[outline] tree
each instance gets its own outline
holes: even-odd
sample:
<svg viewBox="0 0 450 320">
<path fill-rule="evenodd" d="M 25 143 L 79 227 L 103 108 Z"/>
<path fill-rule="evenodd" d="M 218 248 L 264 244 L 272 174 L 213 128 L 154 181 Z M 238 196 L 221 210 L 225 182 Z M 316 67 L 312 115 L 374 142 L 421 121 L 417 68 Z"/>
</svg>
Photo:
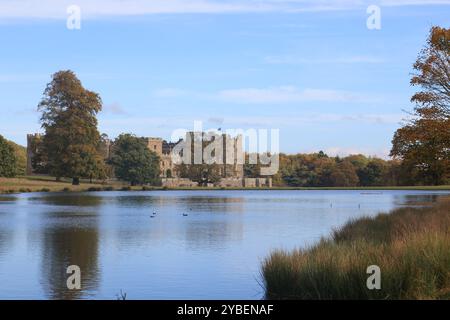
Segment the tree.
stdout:
<svg viewBox="0 0 450 320">
<path fill-rule="evenodd" d="M 121 134 L 114 142 L 110 162 L 113 166 L 116 177 L 120 179 L 128 182 L 132 185 L 151 183 L 155 184 L 159 182 L 160 168 L 159 164 L 160 160 L 156 153 L 148 149 L 146 142 L 144 138 L 139 138 L 131 134 Z"/>
<path fill-rule="evenodd" d="M 187 178 L 193 181 L 198 183 L 198 185 L 202 186 L 206 186 L 210 183 L 215 184 L 221 180 L 220 166 L 216 164 L 180 164 L 176 166 L 181 178 Z"/>
<path fill-rule="evenodd" d="M 17 167 L 17 159 L 14 148 L 4 137 L 0 135 L 0 177 L 14 177 L 17 173 L 18 168 Z"/>
<path fill-rule="evenodd" d="M 411 99 L 416 105 L 412 114 L 413 118 L 407 121 L 406 125 L 396 131 L 393 138 L 391 156 L 403 160 L 402 166 L 407 167 L 412 174 L 423 183 L 436 185 L 446 183 L 450 176 L 450 29 L 432 27 L 426 46 L 421 52 L 414 66 L 415 73 L 411 80 L 411 85 L 420 86 L 422 90 L 413 95 Z"/>
<path fill-rule="evenodd" d="M 355 168 L 351 162 L 347 160 L 343 160 L 335 165 L 332 169 L 330 175 L 331 185 L 337 187 L 353 187 L 358 185 L 359 179 L 357 174 Z"/>
<path fill-rule="evenodd" d="M 46 131 L 42 141 L 42 150 L 45 154 L 46 164 L 49 173 L 57 177 L 72 177 L 72 184 L 79 184 L 79 178 L 105 178 L 103 157 L 99 154 L 100 135 L 97 129 L 97 123 L 96 114 L 102 110 L 102 102 L 100 96 L 96 93 L 85 89 L 80 81 L 71 70 L 57 72 L 53 75 L 52 80 L 45 89 L 43 98 L 38 106 L 38 110 L 42 112 L 41 119 L 42 128 Z"/>
<path fill-rule="evenodd" d="M 357 170 L 358 177 L 362 186 L 379 186 L 386 185 L 385 181 L 388 171 L 388 164 L 381 159 L 374 158 L 370 160 L 366 166 L 361 168 Z"/>
<path fill-rule="evenodd" d="M 415 71 L 411 80 L 411 85 L 422 87 L 422 91 L 418 92 L 412 96 L 411 101 L 417 103 L 416 111 L 418 114 L 426 117 L 429 113 L 432 117 L 437 114 L 448 117 L 450 114 L 450 29 L 441 28 L 436 26 L 431 28 L 430 34 L 425 48 L 420 53 L 418 58 L 413 67 Z"/>
</svg>

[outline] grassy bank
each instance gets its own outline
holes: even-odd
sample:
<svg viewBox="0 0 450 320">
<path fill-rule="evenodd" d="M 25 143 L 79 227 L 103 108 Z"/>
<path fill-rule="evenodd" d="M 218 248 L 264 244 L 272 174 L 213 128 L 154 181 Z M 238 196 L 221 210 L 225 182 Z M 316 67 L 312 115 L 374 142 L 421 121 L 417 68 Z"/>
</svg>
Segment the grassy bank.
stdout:
<svg viewBox="0 0 450 320">
<path fill-rule="evenodd" d="M 0 193 L 13 193 L 36 192 L 48 192 L 71 191 L 85 191 L 97 189 L 103 189 L 108 190 L 115 187 L 121 187 L 118 185 L 96 183 L 92 183 L 84 182 L 79 185 L 75 186 L 72 185 L 70 180 L 55 181 L 55 178 L 42 176 L 37 176 L 33 177 L 4 178 L 0 177 Z"/>
<path fill-rule="evenodd" d="M 87 180 L 82 180 L 80 185 L 74 187 L 71 183 L 71 179 L 63 179 L 57 182 L 54 177 L 44 176 L 24 176 L 15 178 L 6 178 L 0 177 L 0 193 L 13 193 L 36 192 L 82 191 L 123 190 L 137 191 L 146 190 L 359 190 L 363 191 L 378 190 L 378 191 L 385 190 L 450 190 L 450 186 L 416 186 L 394 187 L 329 187 L 286 187 L 260 188 L 236 188 L 232 187 L 228 188 L 218 187 L 186 187 L 172 188 L 135 186 L 131 187 L 126 182 L 110 181 L 106 183 L 98 182 L 91 183 Z"/>
<path fill-rule="evenodd" d="M 446 199 L 432 207 L 422 208 L 400 208 L 389 214 L 381 214 L 374 218 L 364 218 L 352 221 L 333 233 L 331 237 L 308 249 L 289 252 L 278 251 L 271 254 L 263 263 L 262 270 L 267 298 L 274 299 L 450 299 L 450 200 Z M 369 275 L 365 272 L 369 265 L 378 265 L 381 270 L 381 290 L 367 290 L 366 282 Z"/>
</svg>

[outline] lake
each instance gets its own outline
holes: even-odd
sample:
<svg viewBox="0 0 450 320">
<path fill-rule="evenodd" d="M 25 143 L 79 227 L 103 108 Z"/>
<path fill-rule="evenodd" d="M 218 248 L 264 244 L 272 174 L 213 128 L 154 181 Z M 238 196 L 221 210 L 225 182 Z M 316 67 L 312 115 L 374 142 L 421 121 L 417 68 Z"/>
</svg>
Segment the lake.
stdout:
<svg viewBox="0 0 450 320">
<path fill-rule="evenodd" d="M 127 299 L 259 299 L 263 297 L 260 272 L 261 261 L 274 249 L 291 249 L 311 245 L 350 219 L 362 216 L 371 216 L 403 206 L 414 206 L 430 204 L 449 192 L 426 191 L 227 191 L 201 191 L 90 192 L 86 193 L 35 193 L 0 196 L 0 299 L 115 299 L 121 290 L 127 293 Z M 66 268 L 70 265 L 78 265 L 81 270 L 81 290 L 68 290 Z"/>
</svg>

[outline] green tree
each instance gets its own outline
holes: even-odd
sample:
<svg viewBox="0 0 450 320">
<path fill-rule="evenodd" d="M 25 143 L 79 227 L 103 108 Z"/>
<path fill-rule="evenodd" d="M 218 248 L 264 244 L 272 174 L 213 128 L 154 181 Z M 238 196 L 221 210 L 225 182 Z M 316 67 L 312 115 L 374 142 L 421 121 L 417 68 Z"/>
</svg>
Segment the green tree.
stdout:
<svg viewBox="0 0 450 320">
<path fill-rule="evenodd" d="M 14 177 L 17 173 L 18 168 L 17 165 L 17 159 L 14 148 L 4 137 L 0 135 L 0 177 Z"/>
<path fill-rule="evenodd" d="M 412 119 L 408 120 L 406 125 L 396 131 L 393 138 L 391 156 L 403 160 L 402 165 L 422 183 L 438 185 L 446 183 L 450 177 L 450 29 L 432 27 L 427 45 L 421 52 L 414 66 L 415 73 L 410 81 L 413 86 L 420 86 L 422 90 L 413 95 L 411 101 L 416 103 Z"/>
<path fill-rule="evenodd" d="M 100 135 L 97 129 L 97 123 L 96 114 L 102 110 L 102 102 L 100 96 L 96 93 L 85 89 L 80 81 L 71 70 L 57 72 L 53 75 L 52 80 L 45 89 L 43 98 L 37 109 L 42 112 L 41 119 L 42 128 L 46 131 L 42 143 L 42 150 L 45 154 L 46 164 L 49 173 L 57 177 L 72 177 L 72 184 L 79 184 L 80 178 L 105 178 L 103 159 L 99 151 L 100 143 Z"/>
<path fill-rule="evenodd" d="M 160 159 L 156 153 L 148 149 L 145 139 L 137 137 L 131 134 L 121 134 L 114 142 L 110 162 L 114 169 L 116 177 L 120 179 L 128 182 L 132 185 L 140 185 L 148 183 L 156 184 L 159 183 L 160 167 Z"/>
<path fill-rule="evenodd" d="M 385 185 L 385 179 L 388 172 L 388 166 L 386 162 L 381 159 L 374 158 L 370 160 L 366 166 L 357 170 L 358 176 L 360 180 L 360 184 L 363 186 L 380 186 Z"/>
</svg>

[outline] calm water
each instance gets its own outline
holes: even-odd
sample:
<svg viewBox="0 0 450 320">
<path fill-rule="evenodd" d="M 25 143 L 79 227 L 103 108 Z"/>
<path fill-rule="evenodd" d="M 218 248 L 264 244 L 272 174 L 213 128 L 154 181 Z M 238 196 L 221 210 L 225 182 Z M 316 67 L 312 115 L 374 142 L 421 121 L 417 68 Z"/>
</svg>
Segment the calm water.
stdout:
<svg viewBox="0 0 450 320">
<path fill-rule="evenodd" d="M 257 299 L 263 297 L 263 291 L 258 283 L 261 260 L 274 248 L 289 249 L 309 245 L 353 217 L 372 215 L 398 207 L 436 201 L 445 192 L 397 191 L 369 192 L 351 191 L 153 191 L 149 192 L 109 192 L 64 194 L 42 193 L 0 196 L 0 299 L 58 299 L 81 298 L 115 299 L 120 290 L 126 292 L 129 299 Z M 71 291 L 66 288 L 66 267 L 73 264 L 80 266 L 82 274 L 82 290 Z M 150 218 L 153 212 L 157 213 L 155 218 Z"/>
</svg>

